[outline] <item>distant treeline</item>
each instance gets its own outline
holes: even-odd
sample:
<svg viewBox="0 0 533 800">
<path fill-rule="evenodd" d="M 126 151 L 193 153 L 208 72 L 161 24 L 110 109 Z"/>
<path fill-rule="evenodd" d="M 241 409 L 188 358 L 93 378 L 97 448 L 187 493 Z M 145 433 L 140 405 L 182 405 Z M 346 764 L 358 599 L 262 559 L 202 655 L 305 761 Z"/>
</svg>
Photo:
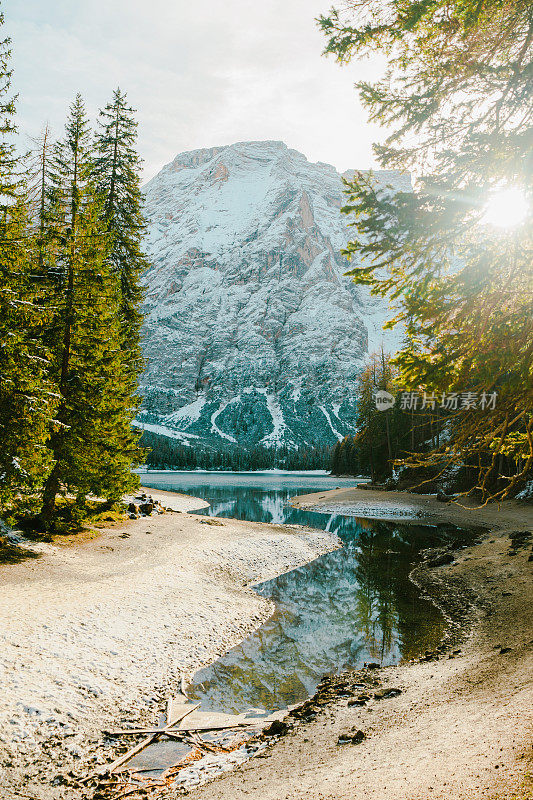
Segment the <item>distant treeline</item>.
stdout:
<svg viewBox="0 0 533 800">
<path fill-rule="evenodd" d="M 359 475 L 361 471 L 361 458 L 356 436 L 346 436 L 344 439 L 336 444 L 333 449 L 330 461 L 330 468 L 333 475 Z"/>
<path fill-rule="evenodd" d="M 331 462 L 331 448 L 327 446 L 292 449 L 286 447 L 270 448 L 256 446 L 249 448 L 233 447 L 214 449 L 203 445 L 195 447 L 186 446 L 171 438 L 145 431 L 141 440 L 141 445 L 149 450 L 146 459 L 146 466 L 157 469 L 182 469 L 189 470 L 198 469 L 244 471 L 276 468 L 290 470 L 304 470 L 329 469 Z"/>
</svg>

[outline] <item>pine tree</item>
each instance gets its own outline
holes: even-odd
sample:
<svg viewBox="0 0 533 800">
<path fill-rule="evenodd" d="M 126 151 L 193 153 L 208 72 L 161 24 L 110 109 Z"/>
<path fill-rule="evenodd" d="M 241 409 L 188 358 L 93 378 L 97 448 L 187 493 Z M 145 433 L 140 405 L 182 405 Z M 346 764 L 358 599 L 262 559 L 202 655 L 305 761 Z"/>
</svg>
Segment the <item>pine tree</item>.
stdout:
<svg viewBox="0 0 533 800">
<path fill-rule="evenodd" d="M 86 496 L 90 493 L 115 500 L 136 482 L 131 473 L 131 465 L 136 461 L 137 451 L 131 432 L 130 378 L 122 356 L 122 335 L 119 310 L 121 302 L 119 279 L 109 264 L 110 236 L 102 220 L 102 204 L 91 178 L 92 151 L 90 133 L 82 98 L 78 95 L 71 108 L 63 139 L 57 146 L 46 215 L 49 239 L 57 242 L 53 272 L 50 276 L 57 311 L 52 326 L 56 336 L 52 371 L 61 397 L 49 445 L 55 462 L 43 489 L 41 517 L 47 526 L 54 526 L 58 513 L 56 498 L 59 493 L 69 492 L 75 495 L 79 514 L 83 513 Z"/>
<path fill-rule="evenodd" d="M 409 413 L 400 410 L 398 400 L 392 408 L 384 411 L 378 410 L 375 400 L 376 392 L 381 389 L 397 395 L 395 383 L 395 372 L 390 357 L 382 351 L 371 354 L 369 362 L 360 375 L 358 381 L 358 390 L 357 433 L 353 440 L 353 448 L 351 452 L 352 463 L 357 469 L 370 474 L 373 481 L 381 481 L 392 476 L 394 462 L 407 454 L 410 433 L 413 423 Z M 422 421 L 418 416 L 415 424 L 427 423 L 429 415 L 425 414 Z"/>
<path fill-rule="evenodd" d="M 330 470 L 333 475 L 337 475 L 340 474 L 340 440 L 333 446 L 331 457 Z"/>
<path fill-rule="evenodd" d="M 142 240 L 145 224 L 141 209 L 140 170 L 140 160 L 135 148 L 137 125 L 133 115 L 135 111 L 127 103 L 126 95 L 117 88 L 113 94 L 113 99 L 100 113 L 96 138 L 96 155 L 93 166 L 93 177 L 97 189 L 103 200 L 102 214 L 106 227 L 112 238 L 109 259 L 112 270 L 120 277 L 121 299 L 121 315 L 124 351 L 132 372 L 141 373 L 143 362 L 139 340 L 139 333 L 142 320 L 139 308 L 142 299 L 141 276 L 148 266 L 142 250 Z"/>
<path fill-rule="evenodd" d="M 9 69 L 10 39 L 4 39 L 0 44 L 0 337 L 0 507 L 5 515 L 18 510 L 28 495 L 35 491 L 49 467 L 49 458 L 44 444 L 47 437 L 48 422 L 53 412 L 55 399 L 52 387 L 47 378 L 47 354 L 40 337 L 46 315 L 32 279 L 32 262 L 33 248 L 24 176 L 16 156 L 13 138 L 15 104 L 9 93 L 11 74 Z M 4 18 L 0 14 L 0 26 Z"/>
<path fill-rule="evenodd" d="M 40 135 L 32 139 L 33 147 L 29 154 L 30 195 L 33 207 L 33 214 L 37 222 L 38 230 L 43 236 L 45 229 L 46 194 L 52 165 L 54 145 L 49 125 L 45 124 Z"/>
<path fill-rule="evenodd" d="M 119 284 L 120 355 L 122 370 L 122 404 L 130 423 L 139 407 L 138 380 L 144 368 L 144 361 L 140 341 L 140 330 L 143 318 L 140 309 L 143 293 L 140 276 L 149 267 L 141 246 L 145 231 L 140 184 L 141 161 L 135 148 L 137 136 L 137 123 L 134 117 L 135 110 L 128 104 L 126 95 L 117 88 L 110 103 L 100 112 L 95 143 L 95 153 L 91 167 L 91 178 L 101 202 L 101 221 L 109 236 L 108 268 Z M 122 432 L 122 446 L 133 462 L 141 461 L 145 454 L 139 446 L 140 434 L 129 425 Z"/>
<path fill-rule="evenodd" d="M 484 500 L 505 497 L 521 488 L 533 475 L 533 286 L 531 118 L 533 113 L 532 52 L 532 4 L 516 0 L 506 3 L 448 0 L 432 3 L 363 0 L 353 5 L 354 20 L 334 10 L 319 22 L 328 39 L 326 50 L 341 62 L 378 52 L 385 55 L 389 63 L 381 81 L 357 84 L 371 119 L 389 127 L 387 143 L 375 148 L 381 167 L 414 171 L 417 181 L 414 193 L 378 187 L 372 175 L 359 174 L 345 187 L 349 198 L 343 212 L 353 215 L 355 236 L 344 255 L 361 259 L 362 265 L 351 272 L 354 279 L 398 303 L 398 319 L 407 325 L 408 342 L 396 359 L 404 389 L 498 395 L 496 409 L 461 409 L 448 421 L 447 438 L 426 455 L 413 453 L 408 463 L 439 466 L 443 471 L 451 464 L 471 464 L 475 476 L 472 487 Z M 502 187 L 521 188 L 529 201 L 528 217 L 513 230 L 497 230 L 483 221 L 485 200 Z M 421 442 L 413 427 L 413 451 Z"/>
<path fill-rule="evenodd" d="M 13 205 L 0 207 L 0 507 L 5 510 L 21 509 L 27 497 L 38 489 L 50 466 L 50 460 L 45 446 L 49 422 L 53 414 L 56 398 L 53 386 L 48 378 L 48 353 L 42 342 L 42 331 L 46 318 L 46 310 L 40 303 L 40 298 L 32 279 L 32 249 L 27 207 L 20 197 Z M 2 168 L 0 155 L 0 182 Z"/>
<path fill-rule="evenodd" d="M 53 170 L 54 144 L 48 124 L 43 127 L 42 134 L 33 140 L 34 147 L 30 154 L 29 177 L 29 194 L 38 252 L 37 257 L 37 262 L 34 266 L 34 272 L 43 283 L 47 275 L 51 270 L 48 256 L 54 252 L 53 243 L 50 239 L 50 230 L 48 224 L 48 198 L 50 179 Z"/>
</svg>

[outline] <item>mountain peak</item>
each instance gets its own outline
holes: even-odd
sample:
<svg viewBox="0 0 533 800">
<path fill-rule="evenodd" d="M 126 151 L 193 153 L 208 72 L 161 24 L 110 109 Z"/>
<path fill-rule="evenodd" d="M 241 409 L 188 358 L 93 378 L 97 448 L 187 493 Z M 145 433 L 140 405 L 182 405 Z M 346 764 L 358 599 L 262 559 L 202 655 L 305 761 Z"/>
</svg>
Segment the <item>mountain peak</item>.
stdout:
<svg viewBox="0 0 533 800">
<path fill-rule="evenodd" d="M 146 320 L 143 333 L 148 365 L 143 381 L 144 407 L 139 419 L 143 426 L 192 446 L 229 447 L 239 444 L 273 447 L 333 443 L 355 429 L 355 382 L 368 352 L 379 344 L 387 309 L 363 287 L 357 287 L 344 275 L 349 265 L 340 253 L 351 232 L 339 210 L 343 201 L 341 176 L 330 164 L 314 164 L 281 141 L 240 142 L 181 153 L 145 186 L 146 212 L 149 220 L 148 251 L 153 264 L 146 276 Z M 387 181 L 403 186 L 403 177 L 387 171 Z"/>
<path fill-rule="evenodd" d="M 196 168 L 209 162 L 221 154 L 238 153 L 244 155 L 262 154 L 263 157 L 274 157 L 281 152 L 288 151 L 287 145 L 281 141 L 269 140 L 263 141 L 246 141 L 225 145 L 221 145 L 208 148 L 202 148 L 178 153 L 172 161 L 164 166 L 162 171 L 176 171 L 182 169 Z"/>
<path fill-rule="evenodd" d="M 159 174 L 172 173 L 186 169 L 196 169 L 217 160 L 229 160 L 235 163 L 244 162 L 250 159 L 265 163 L 289 159 L 297 163 L 308 164 L 337 176 L 337 170 L 333 165 L 320 161 L 314 163 L 309 161 L 306 156 L 297 150 L 291 148 L 284 142 L 280 140 L 251 140 L 249 141 L 241 141 L 230 144 L 192 150 L 178 153 L 173 160 L 164 166 Z M 345 172 L 343 176 L 353 175 L 353 170 Z"/>
</svg>

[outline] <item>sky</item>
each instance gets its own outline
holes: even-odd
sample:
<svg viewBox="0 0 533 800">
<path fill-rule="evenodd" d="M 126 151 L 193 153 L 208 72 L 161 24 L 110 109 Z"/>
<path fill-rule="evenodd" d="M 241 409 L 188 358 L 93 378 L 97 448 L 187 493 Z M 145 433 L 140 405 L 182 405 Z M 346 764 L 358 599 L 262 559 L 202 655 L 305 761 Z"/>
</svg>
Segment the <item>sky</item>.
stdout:
<svg viewBox="0 0 533 800">
<path fill-rule="evenodd" d="M 249 140 L 280 139 L 312 160 L 330 163 L 340 169 L 376 167 L 371 144 L 384 138 L 384 131 L 368 122 L 353 86 L 356 80 L 376 77 L 378 62 L 364 61 L 340 67 L 333 58 L 321 56 L 325 41 L 314 19 L 329 9 L 332 0 L 205 0 L 200 3 L 181 0 L 1 0 L 5 23 L 2 34 L 12 37 L 13 89 L 19 94 L 17 116 L 19 130 L 24 137 L 36 136 L 47 121 L 55 135 L 61 134 L 69 104 L 79 90 L 93 119 L 117 86 L 126 92 L 139 120 L 139 151 L 144 161 L 144 179 L 149 179 L 179 152 Z"/>
</svg>

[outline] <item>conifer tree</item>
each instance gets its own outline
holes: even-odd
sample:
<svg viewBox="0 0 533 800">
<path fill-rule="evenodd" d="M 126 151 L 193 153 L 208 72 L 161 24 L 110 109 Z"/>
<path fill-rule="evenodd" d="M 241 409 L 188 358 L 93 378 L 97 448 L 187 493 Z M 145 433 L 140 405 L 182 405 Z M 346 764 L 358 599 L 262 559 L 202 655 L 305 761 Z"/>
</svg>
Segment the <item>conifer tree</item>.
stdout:
<svg viewBox="0 0 533 800">
<path fill-rule="evenodd" d="M 370 474 L 373 481 L 381 481 L 392 476 L 394 461 L 405 456 L 409 447 L 409 440 L 413 422 L 410 413 L 400 410 L 398 394 L 394 407 L 384 411 L 378 410 L 375 400 L 377 390 L 384 390 L 393 394 L 397 394 L 395 383 L 395 371 L 392 366 L 390 356 L 383 352 L 371 354 L 369 362 L 358 378 L 358 398 L 357 433 L 353 440 L 351 459 L 353 464 L 357 464 L 359 470 Z M 429 424 L 429 416 L 426 412 L 422 420 L 417 418 L 416 425 Z"/>
<path fill-rule="evenodd" d="M 476 0 L 445 0 L 437 3 L 414 0 L 365 0 L 347 3 L 353 17 L 334 10 L 319 20 L 328 41 L 326 49 L 342 63 L 377 52 L 384 55 L 389 63 L 380 81 L 357 84 L 370 118 L 388 127 L 388 140 L 374 149 L 382 167 L 413 171 L 416 179 L 415 192 L 396 192 L 393 187 L 379 188 L 370 174 L 358 174 L 346 188 L 349 199 L 344 211 L 352 215 L 355 236 L 344 252 L 348 258 L 358 257 L 363 263 L 351 272 L 356 281 L 370 285 L 373 293 L 391 297 L 398 305 L 397 318 L 407 325 L 408 342 L 397 358 L 403 388 L 463 396 L 497 394 L 496 408 L 461 406 L 449 421 L 447 439 L 422 458 L 413 453 L 409 463 L 434 465 L 443 471 L 453 464 L 470 464 L 476 476 L 471 487 L 486 501 L 519 491 L 533 475 L 533 313 L 531 127 L 533 115 L 533 20 L 531 3 L 520 0 L 492 3 Z M 512 229 L 499 229 L 483 221 L 486 199 L 503 188 L 522 191 L 527 198 L 528 215 Z"/>
<path fill-rule="evenodd" d="M 48 422 L 54 410 L 54 393 L 47 377 L 47 353 L 41 342 L 41 332 L 46 316 L 32 280 L 32 265 L 33 243 L 31 236 L 24 178 L 16 156 L 14 140 L 14 101 L 9 95 L 11 73 L 9 69 L 10 39 L 4 39 L 0 44 L 0 313 L 0 508 L 7 515 L 24 501 L 27 494 L 36 490 L 49 466 L 49 458 L 44 444 L 47 436 Z M 0 26 L 4 18 L 0 14 Z"/>
<path fill-rule="evenodd" d="M 53 167 L 54 143 L 47 123 L 38 137 L 33 139 L 34 146 L 30 156 L 29 179 L 29 194 L 38 251 L 37 263 L 34 268 L 34 272 L 38 272 L 40 280 L 43 280 L 50 267 L 45 256 L 48 246 L 52 244 L 50 240 L 50 231 L 47 218 L 50 181 Z"/>
<path fill-rule="evenodd" d="M 333 475 L 340 475 L 340 441 L 337 441 L 332 450 L 330 466 L 330 470 Z"/>
<path fill-rule="evenodd" d="M 48 353 L 42 342 L 42 330 L 48 316 L 32 279 L 32 249 L 27 207 L 23 198 L 18 198 L 13 205 L 4 206 L 0 204 L 0 507 L 5 510 L 20 508 L 27 496 L 38 489 L 50 465 L 50 460 L 45 444 L 56 399 L 54 388 L 48 377 Z M 0 155 L 0 178 L 2 182 L 2 168 Z"/>
<path fill-rule="evenodd" d="M 91 493 L 115 500 L 136 481 L 129 473 L 137 455 L 131 432 L 130 380 L 121 354 L 120 291 L 118 276 L 111 271 L 109 261 L 110 237 L 102 221 L 102 205 L 91 179 L 92 154 L 90 133 L 82 99 L 79 94 L 71 107 L 64 138 L 57 146 L 47 211 L 48 238 L 56 241 L 55 268 L 51 276 L 57 312 L 53 321 L 56 340 L 53 363 L 53 373 L 58 386 L 60 401 L 50 442 L 54 465 L 44 485 L 41 516 L 46 526 L 54 525 L 57 516 L 56 497 L 61 492 L 70 492 L 76 496 L 79 513 L 83 513 L 86 496 Z"/>
<path fill-rule="evenodd" d="M 145 365 L 140 342 L 140 330 L 143 318 L 140 310 L 143 294 L 140 276 L 149 267 L 141 246 L 145 231 L 140 184 L 141 161 L 136 150 L 137 123 L 134 117 L 135 110 L 127 103 L 127 95 L 117 88 L 110 103 L 100 112 L 95 140 L 95 150 L 91 167 L 91 178 L 101 203 L 101 221 L 109 237 L 107 266 L 111 274 L 118 280 L 120 336 L 120 353 L 122 364 L 122 403 L 131 422 L 139 405 L 138 380 Z M 122 445 L 132 460 L 141 460 L 145 453 L 139 446 L 140 434 L 130 426 L 122 432 Z"/>
<path fill-rule="evenodd" d="M 139 334 L 142 318 L 139 308 L 142 298 L 141 275 L 148 265 L 142 250 L 142 237 L 145 230 L 145 224 L 141 208 L 140 171 L 140 160 L 135 148 L 137 133 L 137 123 L 134 118 L 134 110 L 128 105 L 126 95 L 118 88 L 114 91 L 112 100 L 100 113 L 96 138 L 96 153 L 93 166 L 93 178 L 97 189 L 103 200 L 102 213 L 106 228 L 111 235 L 109 262 L 112 269 L 120 278 L 121 303 L 121 318 L 124 352 L 133 373 L 140 373 L 143 363 L 139 340 Z"/>
</svg>

